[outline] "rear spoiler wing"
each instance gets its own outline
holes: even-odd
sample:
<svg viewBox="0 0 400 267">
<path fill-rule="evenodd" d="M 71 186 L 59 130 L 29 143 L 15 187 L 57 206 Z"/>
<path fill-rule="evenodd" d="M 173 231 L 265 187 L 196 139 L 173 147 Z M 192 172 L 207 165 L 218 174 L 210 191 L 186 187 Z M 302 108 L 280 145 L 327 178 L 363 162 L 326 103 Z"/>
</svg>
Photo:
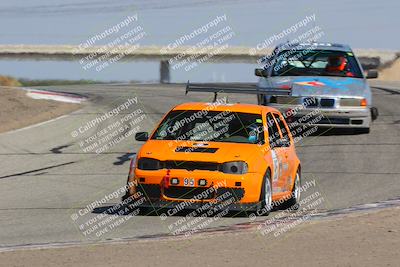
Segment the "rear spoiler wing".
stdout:
<svg viewBox="0 0 400 267">
<path fill-rule="evenodd" d="M 191 84 L 188 80 L 186 87 L 186 96 L 190 92 L 207 92 L 214 93 L 214 102 L 216 102 L 218 93 L 241 94 L 253 94 L 259 96 L 265 95 L 272 96 L 287 96 L 291 95 L 291 89 L 281 88 L 259 88 L 255 84 L 241 85 L 220 85 L 216 86 L 215 84 Z"/>
</svg>

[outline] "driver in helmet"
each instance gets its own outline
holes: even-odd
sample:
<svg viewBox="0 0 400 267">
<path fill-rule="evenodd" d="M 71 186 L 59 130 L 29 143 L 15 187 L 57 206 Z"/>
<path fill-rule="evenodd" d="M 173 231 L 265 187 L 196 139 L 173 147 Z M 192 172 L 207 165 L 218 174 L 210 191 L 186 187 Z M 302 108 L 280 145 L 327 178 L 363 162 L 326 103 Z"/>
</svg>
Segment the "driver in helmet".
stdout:
<svg viewBox="0 0 400 267">
<path fill-rule="evenodd" d="M 348 71 L 348 62 L 345 56 L 340 56 L 334 55 L 336 56 L 329 56 L 328 59 L 328 63 L 325 69 L 327 71 L 325 72 L 334 73 L 343 73 L 347 76 L 349 77 L 353 77 L 354 75 L 352 72 Z"/>
<path fill-rule="evenodd" d="M 248 135 L 248 141 L 251 143 L 257 143 L 261 141 L 262 140 L 261 135 L 263 132 L 263 125 L 253 124 L 246 127 L 246 131 Z"/>
</svg>

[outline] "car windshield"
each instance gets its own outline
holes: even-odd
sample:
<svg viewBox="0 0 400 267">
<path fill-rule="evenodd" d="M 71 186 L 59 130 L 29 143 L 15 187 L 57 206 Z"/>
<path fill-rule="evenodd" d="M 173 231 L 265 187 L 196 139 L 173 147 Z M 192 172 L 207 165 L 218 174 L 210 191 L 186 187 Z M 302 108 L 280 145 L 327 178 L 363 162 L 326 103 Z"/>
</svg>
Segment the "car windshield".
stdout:
<svg viewBox="0 0 400 267">
<path fill-rule="evenodd" d="M 228 111 L 219 112 L 215 111 L 199 110 L 181 110 L 177 111 L 171 111 L 160 124 L 151 139 L 156 140 L 181 140 L 204 141 L 224 142 L 245 143 L 257 143 L 264 142 L 264 135 L 262 119 L 261 115 L 256 114 L 232 112 Z"/>
<path fill-rule="evenodd" d="M 362 73 L 354 56 L 353 53 L 340 51 L 318 50 L 283 50 L 274 60 L 274 64 L 272 72 L 272 76 L 333 76 L 346 77 L 363 78 Z"/>
</svg>

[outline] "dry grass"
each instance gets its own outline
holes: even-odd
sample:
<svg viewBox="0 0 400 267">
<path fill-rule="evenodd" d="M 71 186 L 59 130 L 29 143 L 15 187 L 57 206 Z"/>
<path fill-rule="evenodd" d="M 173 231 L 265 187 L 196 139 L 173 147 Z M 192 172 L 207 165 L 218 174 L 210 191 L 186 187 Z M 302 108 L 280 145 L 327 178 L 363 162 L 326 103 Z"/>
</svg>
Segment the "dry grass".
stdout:
<svg viewBox="0 0 400 267">
<path fill-rule="evenodd" d="M 21 86 L 21 83 L 16 79 L 12 77 L 8 76 L 4 76 L 0 75 L 0 86 L 6 86 L 17 87 Z"/>
</svg>

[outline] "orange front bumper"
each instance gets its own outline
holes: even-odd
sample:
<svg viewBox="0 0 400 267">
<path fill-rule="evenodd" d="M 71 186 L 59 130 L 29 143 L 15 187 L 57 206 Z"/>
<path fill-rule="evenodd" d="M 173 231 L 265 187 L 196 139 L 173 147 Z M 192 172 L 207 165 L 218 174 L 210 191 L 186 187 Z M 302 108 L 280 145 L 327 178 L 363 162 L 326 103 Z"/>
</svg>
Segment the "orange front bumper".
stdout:
<svg viewBox="0 0 400 267">
<path fill-rule="evenodd" d="M 142 191 L 147 198 L 155 200 L 168 201 L 174 201 L 209 202 L 220 200 L 224 201 L 226 199 L 218 199 L 218 197 L 225 193 L 225 197 L 234 197 L 236 202 L 241 203 L 255 203 L 259 201 L 263 175 L 258 173 L 249 173 L 241 175 L 227 174 L 216 171 L 212 171 L 196 170 L 192 171 L 184 170 L 170 170 L 169 174 L 165 169 L 161 170 L 149 171 L 136 169 L 130 176 L 129 181 L 138 185 L 130 188 L 129 192 L 131 195 L 138 191 Z M 184 186 L 184 179 L 189 179 L 194 182 L 191 186 Z M 205 179 L 208 183 L 204 186 L 199 186 L 199 179 Z M 180 181 L 177 184 L 171 185 L 172 178 L 176 178 Z"/>
</svg>

